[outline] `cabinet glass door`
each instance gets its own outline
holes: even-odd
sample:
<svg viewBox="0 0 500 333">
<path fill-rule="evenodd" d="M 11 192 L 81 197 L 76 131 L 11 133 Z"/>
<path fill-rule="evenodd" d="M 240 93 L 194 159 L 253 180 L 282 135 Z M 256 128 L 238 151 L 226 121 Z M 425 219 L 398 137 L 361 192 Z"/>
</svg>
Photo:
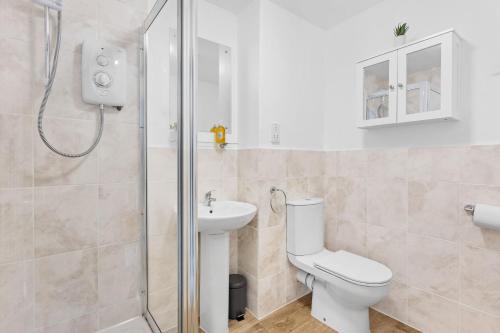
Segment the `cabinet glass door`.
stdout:
<svg viewBox="0 0 500 333">
<path fill-rule="evenodd" d="M 445 117 L 447 112 L 450 112 L 448 103 L 451 92 L 450 85 L 452 72 L 451 63 L 451 34 L 438 36 L 430 39 L 398 50 L 398 122 L 403 122 L 425 120 Z"/>
<path fill-rule="evenodd" d="M 358 81 L 361 85 L 358 89 L 361 95 L 358 100 L 362 102 L 358 118 L 358 127 L 366 127 L 394 123 L 396 120 L 396 97 L 395 93 L 396 71 L 396 57 L 395 53 L 389 53 L 363 62 L 358 65 Z"/>
<path fill-rule="evenodd" d="M 406 75 L 407 79 L 406 88 L 406 113 L 411 114 L 436 111 L 441 109 L 441 44 L 410 53 L 406 55 L 407 62 Z"/>
</svg>

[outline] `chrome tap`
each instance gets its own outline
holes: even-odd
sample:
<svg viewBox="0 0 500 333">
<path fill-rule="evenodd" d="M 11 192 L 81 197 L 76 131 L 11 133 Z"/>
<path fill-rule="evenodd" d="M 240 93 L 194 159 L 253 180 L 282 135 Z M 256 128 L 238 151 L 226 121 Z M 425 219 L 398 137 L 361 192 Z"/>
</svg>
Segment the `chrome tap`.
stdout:
<svg viewBox="0 0 500 333">
<path fill-rule="evenodd" d="M 214 191 L 216 190 L 209 190 L 205 195 L 205 205 L 209 207 L 212 207 L 212 202 L 216 201 L 216 198 L 212 196 Z"/>
</svg>

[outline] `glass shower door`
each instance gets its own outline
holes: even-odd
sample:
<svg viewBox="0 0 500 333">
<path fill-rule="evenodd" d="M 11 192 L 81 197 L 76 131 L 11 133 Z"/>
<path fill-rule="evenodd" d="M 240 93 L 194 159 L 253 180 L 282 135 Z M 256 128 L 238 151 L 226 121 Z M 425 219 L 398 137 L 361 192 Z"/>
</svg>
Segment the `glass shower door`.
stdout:
<svg viewBox="0 0 500 333">
<path fill-rule="evenodd" d="M 143 209 L 145 228 L 143 249 L 145 258 L 144 295 L 143 309 L 146 319 L 155 333 L 166 332 L 196 332 L 198 328 L 197 301 L 197 261 L 196 204 L 195 189 L 194 164 L 195 140 L 189 140 L 194 131 L 192 118 L 193 112 L 193 81 L 194 54 L 190 37 L 193 30 L 191 26 L 192 4 L 194 0 L 158 0 L 144 24 L 142 76 L 142 114 L 141 125 L 143 137 Z"/>
</svg>

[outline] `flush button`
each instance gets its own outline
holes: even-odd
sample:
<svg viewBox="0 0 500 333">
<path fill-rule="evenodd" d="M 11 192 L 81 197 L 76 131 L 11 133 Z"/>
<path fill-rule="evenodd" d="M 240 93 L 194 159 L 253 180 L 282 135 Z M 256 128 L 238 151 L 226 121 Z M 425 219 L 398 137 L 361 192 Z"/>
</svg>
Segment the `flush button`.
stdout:
<svg viewBox="0 0 500 333">
<path fill-rule="evenodd" d="M 103 67 L 108 66 L 109 62 L 109 58 L 103 55 L 99 55 L 98 57 L 97 55 L 96 61 L 98 65 L 103 66 Z"/>
</svg>

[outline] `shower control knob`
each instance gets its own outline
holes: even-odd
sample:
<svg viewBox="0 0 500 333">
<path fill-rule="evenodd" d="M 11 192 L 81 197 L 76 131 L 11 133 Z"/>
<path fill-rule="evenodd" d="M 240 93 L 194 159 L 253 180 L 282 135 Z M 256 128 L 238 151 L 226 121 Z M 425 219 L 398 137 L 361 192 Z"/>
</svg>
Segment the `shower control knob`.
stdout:
<svg viewBox="0 0 500 333">
<path fill-rule="evenodd" d="M 103 55 L 99 55 L 98 57 L 97 55 L 96 61 L 98 65 L 103 66 L 103 67 L 108 66 L 109 62 L 109 58 Z"/>
<path fill-rule="evenodd" d="M 95 84 L 99 87 L 109 87 L 112 81 L 112 79 L 110 75 L 108 73 L 104 72 L 99 72 L 95 74 L 94 78 Z"/>
</svg>

